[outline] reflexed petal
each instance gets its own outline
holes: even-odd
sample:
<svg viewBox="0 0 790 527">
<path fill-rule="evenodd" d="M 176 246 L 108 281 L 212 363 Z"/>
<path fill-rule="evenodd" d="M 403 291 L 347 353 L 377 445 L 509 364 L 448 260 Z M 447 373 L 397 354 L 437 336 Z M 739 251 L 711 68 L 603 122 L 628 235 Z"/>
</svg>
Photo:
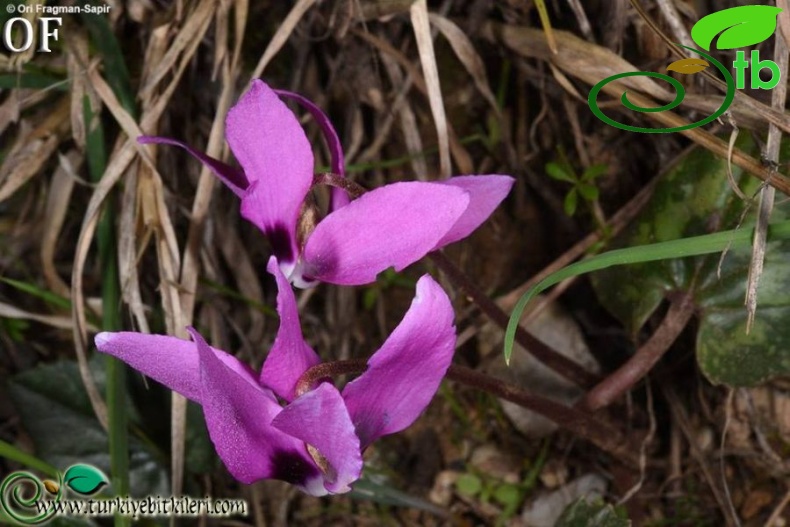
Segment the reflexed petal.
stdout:
<svg viewBox="0 0 790 527">
<path fill-rule="evenodd" d="M 248 484 L 263 478 L 281 479 L 296 485 L 305 485 L 319 474 L 319 470 L 306 451 L 301 441 L 272 427 L 272 420 L 281 410 L 273 394 L 269 391 L 248 381 L 221 361 L 196 331 L 190 330 L 200 357 L 200 380 L 202 388 L 202 403 L 207 427 L 218 454 L 232 475 L 241 482 Z"/>
<path fill-rule="evenodd" d="M 303 130 L 293 113 L 267 85 L 259 80 L 255 80 L 249 89 L 229 112 L 226 121 L 226 136 L 232 150 L 242 167 L 250 183 L 250 188 L 242 199 L 242 215 L 257 226 L 268 236 L 284 237 L 287 242 L 287 250 L 276 246 L 279 260 L 289 262 L 294 261 L 297 253 L 295 234 L 300 209 L 312 183 L 314 166 L 312 150 Z"/>
<path fill-rule="evenodd" d="M 392 266 L 398 271 L 415 262 L 431 251 L 463 214 L 469 202 L 468 192 L 459 188 L 435 183 L 406 182 L 388 185 L 367 193 L 331 214 L 318 224 L 305 245 L 303 256 L 305 277 L 342 285 L 360 285 L 375 281 L 377 274 Z"/>
<path fill-rule="evenodd" d="M 296 101 L 310 112 L 320 127 L 322 131 L 330 152 L 331 160 L 331 172 L 341 176 L 345 176 L 345 167 L 344 154 L 340 140 L 330 120 L 323 110 L 311 101 L 299 94 L 284 90 L 274 90 L 279 96 Z M 332 198 L 329 209 L 330 212 L 346 205 L 351 201 L 344 190 L 337 188 L 332 188 L 331 191 Z"/>
<path fill-rule="evenodd" d="M 277 309 L 280 319 L 280 326 L 274 344 L 265 361 L 260 376 L 260 382 L 274 391 L 277 395 L 290 402 L 295 398 L 294 389 L 297 382 L 303 373 L 309 368 L 319 363 L 320 359 L 304 339 L 301 330 L 296 301 L 291 285 L 282 273 L 275 257 L 269 259 L 267 269 L 275 278 L 278 286 Z"/>
<path fill-rule="evenodd" d="M 134 332 L 103 332 L 95 335 L 95 343 L 98 351 L 114 356 L 138 371 L 193 401 L 201 403 L 200 368 L 198 351 L 194 342 L 169 336 L 145 334 Z M 256 384 L 252 372 L 247 366 L 223 351 L 211 348 L 215 356 L 229 368 L 252 384 Z"/>
<path fill-rule="evenodd" d="M 470 198 L 469 206 L 461 217 L 439 242 L 435 247 L 438 249 L 468 236 L 488 218 L 510 191 L 515 181 L 513 177 L 501 175 L 483 175 L 479 176 L 459 176 L 437 182 L 443 184 L 453 186 L 468 191 Z"/>
<path fill-rule="evenodd" d="M 181 147 L 194 157 L 210 168 L 215 175 L 239 197 L 243 196 L 249 184 L 247 179 L 242 170 L 238 169 L 209 156 L 183 142 L 168 138 L 153 136 L 141 136 L 136 139 L 141 144 L 164 144 Z"/>
<path fill-rule="evenodd" d="M 368 360 L 368 369 L 356 379 L 347 384 L 342 393 L 363 448 L 379 437 L 402 430 L 414 422 L 433 397 L 450 364 L 455 346 L 456 336 L 453 321 L 454 314 L 449 298 L 439 285 L 430 276 L 425 275 L 418 281 L 415 299 L 402 321 L 379 350 Z"/>
<path fill-rule="evenodd" d="M 284 409 L 274 419 L 273 426 L 285 433 L 298 438 L 317 449 L 330 465 L 327 470 L 325 488 L 333 493 L 349 492 L 351 483 L 359 478 L 363 465 L 359 441 L 342 397 L 335 387 L 329 383 L 323 383 L 317 388 L 302 395 Z"/>
</svg>

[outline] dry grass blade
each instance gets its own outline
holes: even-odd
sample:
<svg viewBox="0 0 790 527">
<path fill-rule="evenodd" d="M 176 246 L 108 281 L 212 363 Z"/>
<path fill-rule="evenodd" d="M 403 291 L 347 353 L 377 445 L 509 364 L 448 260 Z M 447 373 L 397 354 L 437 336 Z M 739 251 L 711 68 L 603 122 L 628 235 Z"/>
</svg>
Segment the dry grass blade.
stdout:
<svg viewBox="0 0 790 527">
<path fill-rule="evenodd" d="M 419 180 L 424 181 L 428 180 L 428 169 L 424 157 L 417 155 L 424 150 L 415 115 L 410 106 L 402 103 L 404 98 L 399 95 L 392 110 L 397 112 L 400 118 L 401 128 L 409 154 L 413 156 L 411 163 L 415 176 Z M 380 53 L 381 61 L 392 85 L 396 86 L 402 86 L 401 93 L 405 94 L 412 83 L 412 76 L 407 76 L 405 80 L 401 70 L 391 55 Z"/>
<path fill-rule="evenodd" d="M 408 74 L 415 87 L 428 98 L 428 89 L 422 74 L 406 56 L 386 41 L 372 34 L 352 28 L 350 32 L 361 38 L 375 47 L 383 53 L 391 56 Z M 460 143 L 455 135 L 451 124 L 447 122 L 448 135 L 450 143 L 450 151 L 459 169 L 459 173 L 472 173 L 473 169 L 471 158 Z M 360 161 L 372 159 L 383 144 L 385 134 L 379 130 L 376 139 L 360 156 Z M 396 110 L 402 103 L 405 93 L 400 93 L 393 106 Z M 390 127 L 393 120 L 388 119 Z"/>
<path fill-rule="evenodd" d="M 463 30 L 450 20 L 436 13 L 431 13 L 429 17 L 430 21 L 447 40 L 458 58 L 472 77 L 477 88 L 496 114 L 500 113 L 496 100 L 490 89 L 484 62 Z"/>
<path fill-rule="evenodd" d="M 68 99 L 64 97 L 55 109 L 41 124 L 31 131 L 25 134 L 20 134 L 13 147 L 0 166 L 0 202 L 5 200 L 32 178 L 40 172 L 44 165 L 55 152 L 68 127 L 69 108 Z"/>
<path fill-rule="evenodd" d="M 575 16 L 581 32 L 587 40 L 594 42 L 594 36 L 590 22 L 582 5 L 580 0 L 568 0 L 568 3 Z"/>
<path fill-rule="evenodd" d="M 782 9 L 777 18 L 778 27 L 786 43 L 790 41 L 790 0 L 776 0 L 776 6 Z"/>
<path fill-rule="evenodd" d="M 665 20 L 669 26 L 675 39 L 680 43 L 688 47 L 696 47 L 686 27 L 681 20 L 678 12 L 673 2 L 669 0 L 657 0 L 656 2 Z"/>
<path fill-rule="evenodd" d="M 284 20 L 267 46 L 261 58 L 252 73 L 251 79 L 259 78 L 270 61 L 279 51 L 288 39 L 296 26 L 304 15 L 314 4 L 316 0 L 298 0 Z"/>
<path fill-rule="evenodd" d="M 40 250 L 40 257 L 42 264 L 42 272 L 49 288 L 57 294 L 67 298 L 71 296 L 69 288 L 57 272 L 54 262 L 57 244 L 61 237 L 61 230 L 68 211 L 70 200 L 76 177 L 76 173 L 82 164 L 83 158 L 76 150 L 72 150 L 68 154 L 59 156 L 59 166 L 53 175 L 48 194 L 46 210 L 44 220 L 43 237 Z"/>
<path fill-rule="evenodd" d="M 771 186 L 764 186 L 760 191 L 757 221 L 753 241 L 752 254 L 747 281 L 745 303 L 747 311 L 747 319 L 746 332 L 749 332 L 753 324 L 757 307 L 757 291 L 764 265 L 768 227 L 775 200 L 775 188 Z M 764 157 L 767 162 L 772 165 L 774 171 L 778 165 L 781 142 L 782 132 L 777 126 L 770 124 Z M 779 76 L 788 74 L 788 45 L 780 31 L 775 37 L 774 59 L 779 69 Z M 772 92 L 772 105 L 775 109 L 783 111 L 786 103 L 787 87 L 787 82 L 780 82 Z"/>
<path fill-rule="evenodd" d="M 558 50 L 553 28 L 551 23 L 546 5 L 545 0 L 536 0 L 535 5 L 538 11 L 542 27 L 548 43 L 548 45 L 551 51 L 556 54 Z"/>
<path fill-rule="evenodd" d="M 186 338 L 185 327 L 192 324 L 199 269 L 200 242 L 208 213 L 215 181 L 213 174 L 204 167 L 201 172 L 195 197 L 193 202 L 190 226 L 183 257 L 183 266 L 180 270 L 179 295 L 178 301 L 180 314 L 175 334 Z M 226 58 L 219 67 L 222 73 L 223 87 L 219 102 L 219 106 L 213 123 L 206 151 L 208 155 L 221 158 L 224 133 L 224 118 L 235 93 L 233 80 L 237 75 L 238 55 L 243 34 L 239 28 L 243 28 L 246 24 L 245 18 L 247 10 L 246 2 L 240 2 L 240 15 L 237 11 L 237 43 L 229 66 L 227 62 L 227 51 L 221 52 Z M 171 398 L 172 411 L 171 436 L 173 483 L 173 492 L 180 491 L 182 483 L 185 461 L 186 413 L 187 400 L 174 392 Z M 220 41 L 219 47 L 225 48 L 227 41 Z"/>
<path fill-rule="evenodd" d="M 174 65 L 185 49 L 194 47 L 195 43 L 201 40 L 207 29 L 214 11 L 218 6 L 216 0 L 202 0 L 193 13 L 189 16 L 185 25 L 178 33 L 173 43 L 146 82 L 139 95 L 140 99 L 150 99 L 162 79 L 172 71 Z"/>
<path fill-rule="evenodd" d="M 88 86 L 85 73 L 89 62 L 88 41 L 84 33 L 69 34 L 67 49 L 67 66 L 70 80 L 71 110 L 70 114 L 72 134 L 73 139 L 80 149 L 84 149 L 86 142 L 86 124 L 84 120 L 84 106 L 86 98 L 91 110 L 92 115 L 96 115 L 100 104 L 96 95 Z"/>
<path fill-rule="evenodd" d="M 62 316 L 41 315 L 28 312 L 8 304 L 0 302 L 0 317 L 4 318 L 15 319 L 29 320 L 37 322 L 57 328 L 70 330 L 74 328 L 73 320 L 68 317 Z M 88 325 L 91 331 L 97 330 L 93 325 Z"/>
<path fill-rule="evenodd" d="M 139 259 L 137 245 L 137 204 L 138 170 L 131 170 L 127 177 L 123 195 L 121 200 L 118 229 L 119 278 L 121 286 L 121 293 L 123 301 L 127 304 L 136 324 L 138 332 L 150 333 L 149 325 L 145 314 L 146 310 L 140 289 L 139 276 L 137 268 Z M 147 243 L 144 239 L 140 245 L 143 249 Z"/>
<path fill-rule="evenodd" d="M 443 178 L 449 178 L 452 172 L 450 159 L 449 136 L 438 71 L 431 33 L 426 0 L 417 0 L 410 6 L 410 15 L 428 93 L 429 101 L 437 132 L 439 149 L 440 165 L 440 173 Z"/>
<path fill-rule="evenodd" d="M 240 294 L 249 299 L 263 304 L 263 289 L 257 274 L 257 270 L 249 255 L 248 250 L 233 227 L 229 223 L 221 222 L 216 225 L 219 248 L 226 263 L 234 268 L 234 280 Z M 245 341 L 257 341 L 262 338 L 265 322 L 265 316 L 258 310 L 250 307 L 249 311 L 250 323 L 250 328 L 247 334 L 242 336 Z"/>
<path fill-rule="evenodd" d="M 94 70 L 88 75 L 92 86 L 128 137 L 133 140 L 133 144 L 138 146 L 138 150 L 142 153 L 141 157 L 151 169 L 155 171 L 155 167 L 150 157 L 146 154 L 142 145 L 137 145 L 136 138 L 144 134 L 143 133 L 134 118 L 123 108 L 110 87 L 102 77 L 98 71 Z"/>
<path fill-rule="evenodd" d="M 199 268 L 199 243 L 202 238 L 203 230 L 208 213 L 216 178 L 209 169 L 203 168 L 200 177 L 192 208 L 190 228 L 184 252 L 180 283 L 183 314 L 182 326 L 190 324 L 193 316 Z M 222 157 L 224 141 L 224 117 L 229 109 L 235 94 L 235 86 L 233 81 L 236 71 L 226 68 L 223 73 L 223 88 L 214 122 L 210 133 L 206 151 L 208 155 L 218 158 Z"/>
<path fill-rule="evenodd" d="M 733 192 L 741 199 L 745 201 L 750 201 L 750 199 L 740 188 L 732 171 L 732 156 L 739 133 L 739 129 L 733 125 L 733 129 L 730 135 L 728 143 L 727 160 L 727 166 L 726 164 L 728 181 Z"/>
</svg>

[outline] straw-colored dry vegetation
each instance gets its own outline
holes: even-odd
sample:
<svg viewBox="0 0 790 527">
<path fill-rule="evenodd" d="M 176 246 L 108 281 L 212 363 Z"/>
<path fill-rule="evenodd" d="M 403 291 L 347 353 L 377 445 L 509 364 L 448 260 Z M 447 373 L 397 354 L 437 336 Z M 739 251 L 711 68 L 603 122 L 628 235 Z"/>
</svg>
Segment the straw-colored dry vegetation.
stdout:
<svg viewBox="0 0 790 527">
<path fill-rule="evenodd" d="M 686 43 L 690 26 L 706 13 L 742 2 L 641 0 L 646 20 L 625 0 L 547 0 L 552 29 L 544 28 L 533 0 L 418 1 L 404 0 L 275 1 L 219 0 L 107 0 L 109 15 L 65 15 L 53 52 L 4 53 L 0 112 L 0 441 L 64 469 L 53 449 L 91 444 L 86 429 L 102 435 L 117 408 L 105 401 L 105 386 L 118 375 L 93 359 L 92 335 L 101 327 L 186 336 L 185 327 L 194 324 L 215 345 L 259 366 L 275 335 L 274 282 L 264 269 L 270 252 L 265 238 L 238 215 L 238 199 L 181 149 L 137 144 L 141 134 L 171 136 L 234 163 L 223 136 L 224 115 L 254 77 L 306 96 L 329 113 L 345 147 L 348 177 L 368 188 L 403 180 L 432 180 L 455 174 L 512 174 L 518 181 L 507 201 L 475 235 L 444 253 L 507 312 L 529 283 L 602 246 L 632 221 L 666 168 L 693 142 L 725 156 L 730 126 L 721 122 L 683 134 L 638 135 L 608 126 L 592 115 L 585 100 L 592 84 L 622 71 L 658 71 L 675 58 L 655 30 Z M 626 456 L 567 428 L 537 436 L 517 430 L 495 397 L 447 381 L 422 418 L 406 432 L 383 439 L 366 452 L 366 479 L 352 495 L 313 499 L 276 480 L 245 486 L 235 483 L 207 445 L 201 414 L 129 369 L 125 391 L 131 399 L 129 441 L 151 452 L 150 486 L 133 481 L 132 488 L 248 499 L 250 516 L 208 523 L 227 525 L 531 525 L 528 512 L 541 497 L 591 473 L 607 503 L 618 504 L 634 525 L 723 526 L 782 526 L 789 520 L 790 391 L 777 380 L 761 389 L 731 391 L 711 385 L 696 369 L 692 320 L 645 380 L 595 415 L 623 434 Z M 319 287 L 298 293 L 305 335 L 325 360 L 367 357 L 380 344 L 408 307 L 415 279 L 428 270 L 442 282 L 454 301 L 460 338 L 454 362 L 507 376 L 501 357 L 502 331 L 428 259 L 397 276 L 388 274 L 368 288 Z M 581 331 L 594 359 L 604 373 L 617 369 L 662 321 L 662 311 L 633 340 L 601 307 L 586 277 L 549 292 L 573 316 L 554 332 Z M 787 133 L 790 119 L 763 94 L 746 90 L 730 113 L 742 132 L 766 133 L 770 123 Z M 80 375 L 46 380 L 47 408 L 67 417 L 42 423 L 18 388 L 20 377 L 61 361 L 76 361 Z M 599 199 L 580 200 L 572 217 L 562 203 L 571 186 L 547 177 L 547 162 L 568 163 L 578 174 L 599 163 L 607 169 L 593 181 Z M 717 86 L 704 79 L 689 84 L 689 99 L 675 118 L 692 120 L 722 98 Z M 319 128 L 306 114 L 303 123 L 314 146 L 319 172 L 330 165 Z M 772 173 L 756 155 L 736 152 L 732 162 L 764 180 Z M 663 88 L 644 85 L 634 95 L 664 101 Z M 97 464 L 101 453 L 78 450 L 58 453 Z M 542 380 L 515 375 L 512 380 L 541 395 Z M 643 125 L 666 125 L 659 113 L 630 119 Z M 24 466 L 7 455 L 0 462 L 1 475 Z M 790 188 L 785 177 L 773 174 L 771 182 L 783 194 Z M 530 325 L 545 340 L 563 338 Z M 760 47 L 770 56 L 771 38 Z"/>
</svg>

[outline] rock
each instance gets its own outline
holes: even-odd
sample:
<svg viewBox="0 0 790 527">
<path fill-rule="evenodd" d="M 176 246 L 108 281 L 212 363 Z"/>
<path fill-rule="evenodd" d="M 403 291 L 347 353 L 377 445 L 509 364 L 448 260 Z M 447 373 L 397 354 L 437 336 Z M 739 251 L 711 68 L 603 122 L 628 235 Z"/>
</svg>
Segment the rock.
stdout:
<svg viewBox="0 0 790 527">
<path fill-rule="evenodd" d="M 481 331 L 480 341 L 489 349 L 481 349 L 481 354 L 488 354 L 481 367 L 486 372 L 506 381 L 529 390 L 534 393 L 570 405 L 576 402 L 583 394 L 582 390 L 541 363 L 517 344 L 513 350 L 510 367 L 506 366 L 501 352 L 504 332 L 492 324 L 488 324 Z M 575 361 L 592 372 L 600 372 L 600 367 L 587 346 L 577 324 L 556 302 L 552 302 L 535 318 L 526 325 L 526 329 L 538 338 L 559 352 Z M 500 399 L 504 412 L 518 431 L 531 438 L 542 438 L 556 430 L 558 426 L 548 419 L 513 403 Z"/>
<path fill-rule="evenodd" d="M 523 510 L 521 517 L 525 524 L 531 527 L 553 527 L 567 506 L 578 499 L 583 497 L 589 500 L 603 496 L 607 488 L 607 481 L 598 474 L 587 474 L 574 480 L 560 489 L 543 494 Z"/>
</svg>

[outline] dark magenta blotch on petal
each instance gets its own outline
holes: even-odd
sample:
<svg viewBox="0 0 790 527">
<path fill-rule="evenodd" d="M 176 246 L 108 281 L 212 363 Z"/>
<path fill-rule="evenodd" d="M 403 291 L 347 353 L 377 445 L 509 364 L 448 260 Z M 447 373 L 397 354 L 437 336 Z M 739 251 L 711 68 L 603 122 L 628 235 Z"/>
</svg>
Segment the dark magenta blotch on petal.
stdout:
<svg viewBox="0 0 790 527">
<path fill-rule="evenodd" d="M 299 486 L 305 486 L 310 480 L 321 477 L 321 472 L 315 465 L 305 460 L 304 455 L 294 451 L 281 451 L 274 454 L 271 461 L 272 469 L 272 474 L 271 478 L 281 480 Z"/>
<path fill-rule="evenodd" d="M 288 263 L 296 262 L 297 257 L 293 251 L 293 247 L 291 235 L 288 228 L 282 224 L 275 224 L 271 231 L 266 233 L 274 255 L 279 262 Z"/>
</svg>

